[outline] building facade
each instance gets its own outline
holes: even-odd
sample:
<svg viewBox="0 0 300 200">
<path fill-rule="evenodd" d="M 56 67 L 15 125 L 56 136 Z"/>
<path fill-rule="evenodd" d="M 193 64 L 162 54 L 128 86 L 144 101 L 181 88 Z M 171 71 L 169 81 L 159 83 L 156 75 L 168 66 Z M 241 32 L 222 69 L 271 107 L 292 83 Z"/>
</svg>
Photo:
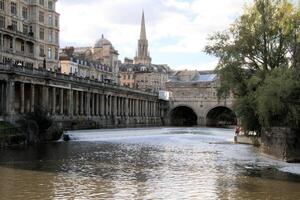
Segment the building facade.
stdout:
<svg viewBox="0 0 300 200">
<path fill-rule="evenodd" d="M 60 65 L 61 73 L 69 75 L 72 75 L 77 76 L 83 78 L 87 78 L 92 80 L 96 80 L 102 82 L 112 83 L 113 78 L 114 74 L 111 69 L 106 65 L 102 64 L 99 60 L 89 60 L 84 57 L 80 57 L 75 54 L 74 53 L 74 48 L 72 47 L 68 47 L 64 49 L 63 48 L 61 53 L 60 54 Z"/>
<path fill-rule="evenodd" d="M 151 65 L 135 64 L 122 64 L 122 65 L 119 70 L 120 77 L 119 75 L 121 85 L 124 86 L 141 90 L 149 92 L 153 92 L 157 93 L 160 90 L 164 90 L 165 88 L 165 84 L 168 80 L 170 69 L 167 65 L 157 65 L 149 64 Z"/>
<path fill-rule="evenodd" d="M 59 39 L 59 15 L 56 11 L 56 4 L 57 0 L 0 0 L 0 62 L 14 64 L 20 66 L 39 68 L 45 67 L 49 70 L 54 71 L 58 69 Z"/>
<path fill-rule="evenodd" d="M 95 70 L 100 72 L 104 76 L 103 80 L 107 80 L 106 81 L 111 83 L 118 84 L 119 80 L 118 75 L 119 77 L 119 68 L 118 51 L 113 47 L 112 43 L 103 36 L 100 39 L 96 41 L 93 47 L 66 47 L 69 48 L 73 48 L 71 57 L 75 58 L 78 62 L 82 61 L 82 62 L 91 64 L 96 66 Z M 65 59 L 63 58 L 64 59 L 60 59 L 60 64 L 63 65 L 65 64 Z M 84 68 L 85 67 L 81 66 L 83 67 L 77 70 L 84 72 Z M 62 53 L 65 50 L 61 48 L 60 52 Z M 89 70 L 93 69 L 94 68 L 93 67 L 89 69 Z M 83 72 L 81 75 L 85 76 Z M 90 75 L 85 75 L 88 77 L 90 77 Z M 104 75 L 102 72 L 105 72 Z M 93 75 L 92 73 L 91 76 Z"/>
</svg>

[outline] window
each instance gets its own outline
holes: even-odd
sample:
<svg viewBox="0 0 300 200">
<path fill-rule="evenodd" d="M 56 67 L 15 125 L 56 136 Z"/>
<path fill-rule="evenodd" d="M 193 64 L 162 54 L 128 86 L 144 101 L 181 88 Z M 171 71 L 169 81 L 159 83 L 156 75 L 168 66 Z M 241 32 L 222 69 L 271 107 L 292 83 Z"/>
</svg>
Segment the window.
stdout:
<svg viewBox="0 0 300 200">
<path fill-rule="evenodd" d="M 16 15 L 17 15 L 17 4 L 15 2 L 11 2 L 11 14 Z"/>
<path fill-rule="evenodd" d="M 4 16 L 0 16 L 0 28 L 5 28 L 5 17 Z"/>
<path fill-rule="evenodd" d="M 58 44 L 59 42 L 59 36 L 58 32 L 55 32 L 55 43 Z"/>
<path fill-rule="evenodd" d="M 9 40 L 9 48 L 12 49 L 13 49 L 13 39 L 11 37 Z"/>
<path fill-rule="evenodd" d="M 5 3 L 4 5 L 4 0 L 0 0 L 0 10 L 4 10 L 5 8 L 4 9 Z"/>
<path fill-rule="evenodd" d="M 28 25 L 24 24 L 23 25 L 23 33 L 27 35 L 28 33 Z"/>
<path fill-rule="evenodd" d="M 29 53 L 33 54 L 34 52 L 34 45 L 32 44 L 33 45 L 29 45 Z"/>
<path fill-rule="evenodd" d="M 40 28 L 39 34 L 40 32 L 39 36 L 40 34 L 40 40 L 44 40 L 44 30 L 45 32 L 44 28 Z"/>
<path fill-rule="evenodd" d="M 25 51 L 25 47 L 24 42 L 21 42 L 21 51 L 24 52 Z"/>
<path fill-rule="evenodd" d="M 44 46 L 42 45 L 40 45 L 40 50 L 39 55 L 40 57 L 44 57 L 45 55 Z"/>
<path fill-rule="evenodd" d="M 39 12 L 39 21 L 40 23 L 44 23 L 44 12 L 40 11 Z"/>
<path fill-rule="evenodd" d="M 17 21 L 13 20 L 12 21 L 12 30 L 16 31 L 17 29 Z"/>
<path fill-rule="evenodd" d="M 53 3 L 54 2 L 50 1 L 48 3 L 48 8 L 49 10 L 53 10 Z"/>
<path fill-rule="evenodd" d="M 48 17 L 48 22 L 51 27 L 53 24 L 53 18 L 51 14 L 49 14 Z"/>
<path fill-rule="evenodd" d="M 48 59 L 51 59 L 52 57 L 52 49 L 50 48 L 48 48 Z"/>
<path fill-rule="evenodd" d="M 48 33 L 48 42 L 53 42 L 53 34 L 52 30 L 49 30 Z"/>
<path fill-rule="evenodd" d="M 55 16 L 55 27 L 58 27 L 59 26 L 58 17 L 59 16 Z"/>
<path fill-rule="evenodd" d="M 55 48 L 55 60 L 58 60 L 58 48 Z"/>
<path fill-rule="evenodd" d="M 43 6 L 44 6 L 44 0 L 39 0 L 39 4 Z"/>
<path fill-rule="evenodd" d="M 28 9 L 25 7 L 23 7 L 22 10 L 22 16 L 24 19 L 28 19 Z"/>
</svg>

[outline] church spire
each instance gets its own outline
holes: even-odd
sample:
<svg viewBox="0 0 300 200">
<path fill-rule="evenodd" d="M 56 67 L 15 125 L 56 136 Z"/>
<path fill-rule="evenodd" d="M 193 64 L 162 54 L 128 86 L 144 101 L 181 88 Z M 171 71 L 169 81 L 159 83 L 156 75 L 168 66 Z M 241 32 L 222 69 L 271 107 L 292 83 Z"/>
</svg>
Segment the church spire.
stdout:
<svg viewBox="0 0 300 200">
<path fill-rule="evenodd" d="M 144 11 L 142 11 L 141 29 L 140 32 L 140 38 L 138 41 L 138 49 L 136 57 L 134 59 L 134 63 L 137 64 L 144 64 L 146 65 L 151 64 L 151 59 L 149 55 L 148 48 L 148 43 L 146 35 L 145 19 L 144 15 Z"/>
<path fill-rule="evenodd" d="M 146 33 L 145 20 L 144 15 L 144 11 L 143 9 L 142 14 L 141 29 L 140 35 L 140 39 L 142 40 L 146 40 L 147 38 L 146 37 Z"/>
</svg>

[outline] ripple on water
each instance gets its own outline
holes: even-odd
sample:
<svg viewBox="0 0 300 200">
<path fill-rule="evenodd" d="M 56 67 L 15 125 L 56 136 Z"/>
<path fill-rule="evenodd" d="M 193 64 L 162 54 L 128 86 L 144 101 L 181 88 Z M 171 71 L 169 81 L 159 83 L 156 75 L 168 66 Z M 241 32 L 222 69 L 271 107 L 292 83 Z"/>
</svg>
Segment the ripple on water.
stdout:
<svg viewBox="0 0 300 200">
<path fill-rule="evenodd" d="M 231 144 L 227 142 L 233 138 L 233 130 L 201 128 L 168 128 L 160 129 L 151 129 L 96 130 L 84 132 L 68 132 L 75 141 L 63 142 L 45 145 L 24 151 L 5 151 L 0 157 L 0 189 L 2 196 L 6 199 L 24 199 L 24 196 L 34 199 L 182 199 L 294 199 L 300 196 L 298 189 L 300 185 L 298 176 L 293 175 L 284 171 L 297 171 L 300 167 L 270 160 L 259 155 L 253 147 L 249 146 Z"/>
</svg>

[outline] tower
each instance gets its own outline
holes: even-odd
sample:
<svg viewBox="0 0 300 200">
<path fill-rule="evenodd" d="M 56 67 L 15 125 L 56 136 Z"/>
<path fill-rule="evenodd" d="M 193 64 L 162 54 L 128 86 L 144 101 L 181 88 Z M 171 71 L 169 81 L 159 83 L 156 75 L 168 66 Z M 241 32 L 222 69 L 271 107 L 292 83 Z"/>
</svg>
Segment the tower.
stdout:
<svg viewBox="0 0 300 200">
<path fill-rule="evenodd" d="M 151 59 L 150 54 L 148 50 L 148 41 L 146 36 L 146 32 L 145 21 L 144 12 L 142 12 L 141 28 L 140 33 L 140 38 L 138 41 L 138 48 L 136 57 L 134 59 L 134 63 L 137 64 L 143 64 L 147 65 L 151 64 Z"/>
</svg>

